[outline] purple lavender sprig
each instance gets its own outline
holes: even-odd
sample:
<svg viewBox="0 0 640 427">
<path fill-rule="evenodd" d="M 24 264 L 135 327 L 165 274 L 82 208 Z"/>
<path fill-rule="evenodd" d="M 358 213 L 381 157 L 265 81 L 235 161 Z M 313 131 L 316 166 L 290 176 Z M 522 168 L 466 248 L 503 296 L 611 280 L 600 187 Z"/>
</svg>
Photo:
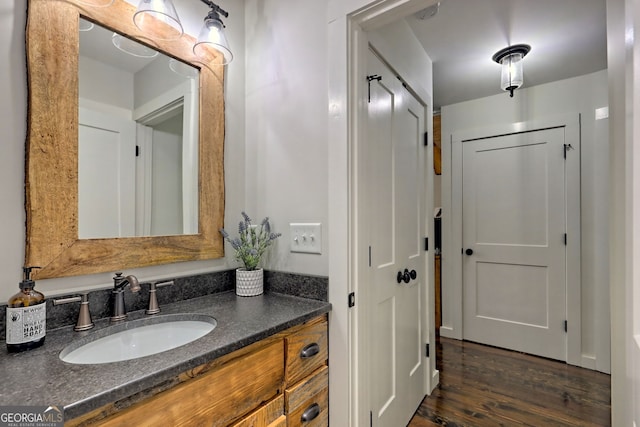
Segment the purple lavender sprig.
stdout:
<svg viewBox="0 0 640 427">
<path fill-rule="evenodd" d="M 253 225 L 250 217 L 244 212 L 241 212 L 242 218 L 238 225 L 238 229 L 239 237 L 232 239 L 224 229 L 220 229 L 223 238 L 229 242 L 235 251 L 235 258 L 243 263 L 247 270 L 255 270 L 268 247 L 282 234 L 280 233 L 272 233 L 268 217 L 264 218 L 259 227 Z"/>
</svg>

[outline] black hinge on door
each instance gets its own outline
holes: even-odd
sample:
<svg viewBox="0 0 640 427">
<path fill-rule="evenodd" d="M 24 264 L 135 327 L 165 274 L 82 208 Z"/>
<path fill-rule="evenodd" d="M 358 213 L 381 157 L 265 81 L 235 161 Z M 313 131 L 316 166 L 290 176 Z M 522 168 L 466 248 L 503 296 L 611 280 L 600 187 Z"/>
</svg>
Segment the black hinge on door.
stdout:
<svg viewBox="0 0 640 427">
<path fill-rule="evenodd" d="M 137 145 L 135 147 L 135 156 L 138 157 L 140 156 L 140 147 L 141 146 Z"/>
<path fill-rule="evenodd" d="M 370 427 L 372 427 L 373 423 L 372 419 L 373 419 L 372 411 L 370 411 Z"/>
<path fill-rule="evenodd" d="M 565 333 L 568 332 L 568 321 L 566 320 L 564 320 L 564 331 Z"/>
<path fill-rule="evenodd" d="M 426 356 L 424 357 L 429 358 L 430 356 L 430 347 L 429 343 L 426 343 Z"/>
<path fill-rule="evenodd" d="M 370 245 L 368 248 L 368 263 L 369 267 L 371 267 L 372 261 L 372 250 Z"/>
<path fill-rule="evenodd" d="M 570 144 L 564 144 L 564 149 L 563 156 L 565 160 L 567 157 L 567 151 L 573 149 L 572 145 Z"/>
<path fill-rule="evenodd" d="M 429 249 L 429 241 L 428 237 L 425 237 L 425 251 L 428 251 Z"/>
<path fill-rule="evenodd" d="M 371 100 L 371 81 L 375 80 L 377 81 L 381 81 L 382 79 L 382 77 L 376 74 L 372 75 L 370 75 L 366 77 L 368 82 L 368 100 L 369 104 Z"/>
<path fill-rule="evenodd" d="M 567 245 L 568 239 L 567 233 L 564 233 L 564 242 L 565 246 Z"/>
<path fill-rule="evenodd" d="M 351 308 L 355 306 L 355 294 L 356 293 L 352 292 L 348 295 L 348 307 Z"/>
<path fill-rule="evenodd" d="M 424 146 L 428 146 L 428 132 L 425 132 L 424 135 Z"/>
</svg>

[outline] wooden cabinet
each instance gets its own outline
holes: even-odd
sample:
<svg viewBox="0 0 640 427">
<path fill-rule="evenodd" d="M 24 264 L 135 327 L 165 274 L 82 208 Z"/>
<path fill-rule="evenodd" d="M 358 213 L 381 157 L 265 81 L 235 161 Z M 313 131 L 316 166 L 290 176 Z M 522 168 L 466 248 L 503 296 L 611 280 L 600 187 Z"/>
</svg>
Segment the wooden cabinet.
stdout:
<svg viewBox="0 0 640 427">
<path fill-rule="evenodd" d="M 284 410 L 284 395 L 280 395 L 261 407 L 237 422 L 232 424 L 232 427 L 255 427 L 262 426 L 269 427 L 286 426 L 286 416 Z"/>
<path fill-rule="evenodd" d="M 287 384 L 285 394 L 285 409 L 287 413 L 288 427 L 301 426 L 328 426 L 328 334 L 326 321 L 323 317 L 307 325 L 302 329 L 290 335 L 285 339 L 287 351 L 285 376 Z"/>
<path fill-rule="evenodd" d="M 301 426 L 328 426 L 328 333 L 326 316 L 322 316 L 303 325 L 297 326 L 181 374 L 178 378 L 156 388 L 108 405 L 90 413 L 65 423 L 65 426 L 157 426 L 161 425 L 182 426 L 284 427 Z"/>
<path fill-rule="evenodd" d="M 288 420 L 288 427 L 299 426 L 328 426 L 328 366 L 323 366 L 309 377 L 290 387 L 285 392 L 286 409 Z"/>
<path fill-rule="evenodd" d="M 328 354 L 328 345 L 327 322 L 323 319 L 318 319 L 304 326 L 305 327 L 289 335 L 285 338 L 286 344 L 286 380 L 288 385 L 293 384 L 312 373 L 318 368 L 327 364 Z"/>
</svg>

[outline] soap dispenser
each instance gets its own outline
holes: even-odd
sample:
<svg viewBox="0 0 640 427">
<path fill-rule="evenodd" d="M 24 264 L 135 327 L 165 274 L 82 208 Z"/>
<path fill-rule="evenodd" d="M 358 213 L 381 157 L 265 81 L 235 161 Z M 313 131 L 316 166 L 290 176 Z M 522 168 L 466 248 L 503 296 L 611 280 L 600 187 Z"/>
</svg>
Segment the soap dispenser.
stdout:
<svg viewBox="0 0 640 427">
<path fill-rule="evenodd" d="M 11 297 L 8 302 L 6 317 L 6 340 L 7 348 L 10 353 L 23 351 L 39 347 L 44 343 L 46 331 L 46 305 L 45 297 L 42 293 L 35 290 L 35 282 L 30 278 L 32 269 L 41 267 L 23 267 L 23 279 L 19 284 L 20 291 Z"/>
</svg>

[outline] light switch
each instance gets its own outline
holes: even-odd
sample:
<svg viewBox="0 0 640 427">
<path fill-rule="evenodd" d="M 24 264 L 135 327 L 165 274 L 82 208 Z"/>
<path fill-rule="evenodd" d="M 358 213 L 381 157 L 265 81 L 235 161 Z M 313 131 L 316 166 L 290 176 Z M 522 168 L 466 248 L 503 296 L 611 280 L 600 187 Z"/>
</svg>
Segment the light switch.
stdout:
<svg viewBox="0 0 640 427">
<path fill-rule="evenodd" d="M 321 254 L 322 250 L 322 238 L 321 223 L 290 223 L 290 242 L 291 252 L 308 253 Z"/>
</svg>

